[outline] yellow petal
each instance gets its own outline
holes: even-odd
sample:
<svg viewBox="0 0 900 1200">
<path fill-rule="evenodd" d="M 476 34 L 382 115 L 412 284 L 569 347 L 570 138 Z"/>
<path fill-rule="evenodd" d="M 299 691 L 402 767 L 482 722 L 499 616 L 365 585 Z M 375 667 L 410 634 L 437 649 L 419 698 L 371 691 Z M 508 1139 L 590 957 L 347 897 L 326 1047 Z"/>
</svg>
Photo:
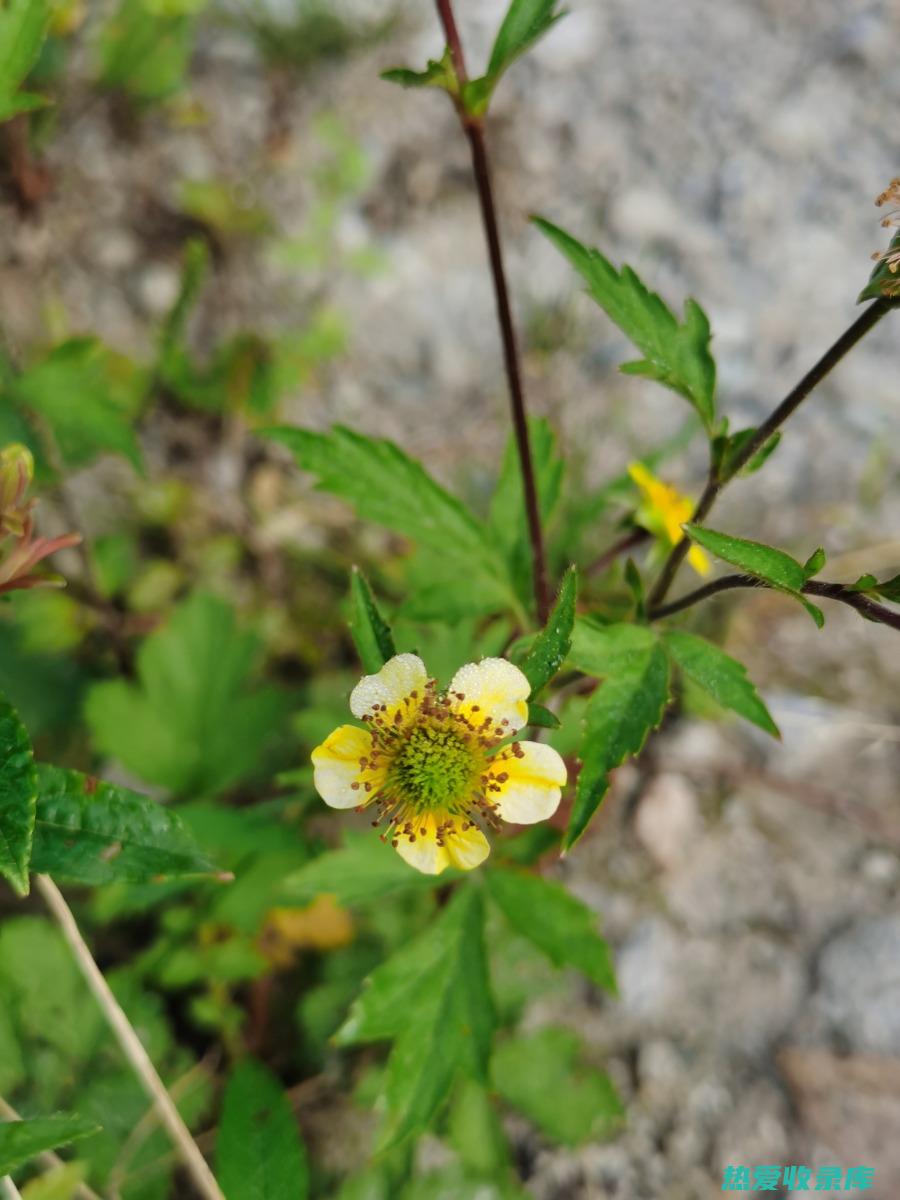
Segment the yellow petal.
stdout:
<svg viewBox="0 0 900 1200">
<path fill-rule="evenodd" d="M 688 561 L 693 568 L 699 575 L 704 576 L 708 575 L 711 569 L 710 560 L 702 548 L 693 544 L 688 552 Z"/>
<path fill-rule="evenodd" d="M 492 759 L 489 773 L 492 785 L 487 792 L 488 799 L 495 805 L 498 813 L 504 820 L 519 824 L 530 824 L 546 819 L 556 812 L 567 777 L 566 765 L 556 750 L 543 743 L 525 741 L 518 744 L 522 757 L 517 757 L 510 751 L 503 751 Z"/>
<path fill-rule="evenodd" d="M 405 653 L 394 656 L 375 674 L 364 676 L 351 693 L 350 708 L 355 717 L 362 719 L 373 713 L 377 706 L 385 705 L 386 711 L 382 714 L 388 722 L 393 722 L 397 712 L 402 712 L 405 717 L 413 715 L 424 695 L 427 673 L 423 661 L 414 654 Z M 412 692 L 417 692 L 415 700 L 409 700 Z"/>
<path fill-rule="evenodd" d="M 426 814 L 417 819 L 418 823 L 411 838 L 403 834 L 398 834 L 396 850 L 407 863 L 424 874 L 438 875 L 450 865 L 450 857 L 446 844 L 440 847 L 437 842 L 437 822 L 434 814 Z"/>
<path fill-rule="evenodd" d="M 360 762 L 370 754 L 372 740 L 371 733 L 352 725 L 343 725 L 338 728 L 320 745 L 313 750 L 311 757 L 314 768 L 314 786 L 328 806 L 339 809 L 349 809 L 365 803 L 383 780 L 384 771 L 361 770 Z M 364 789 L 366 781 L 372 785 L 369 790 Z"/>
<path fill-rule="evenodd" d="M 526 724 L 528 717 L 527 698 L 531 689 L 528 680 L 520 669 L 502 658 L 486 658 L 477 663 L 466 664 L 458 670 L 449 687 L 449 694 L 453 709 L 475 725 L 481 725 L 490 717 L 490 729 L 501 728 L 510 733 L 516 732 Z"/>
<path fill-rule="evenodd" d="M 490 844 L 482 831 L 476 825 L 471 825 L 469 829 L 464 831 L 461 829 L 445 836 L 445 845 L 452 865 L 459 869 L 470 870 L 480 865 L 488 856 L 490 852 Z"/>
<path fill-rule="evenodd" d="M 633 462 L 627 467 L 628 473 L 632 480 L 640 489 L 645 490 L 649 489 L 653 484 L 657 483 L 656 478 L 642 462 Z"/>
<path fill-rule="evenodd" d="M 447 831 L 446 824 L 450 818 L 448 813 L 439 811 L 420 815 L 414 822 L 414 840 L 402 834 L 397 837 L 397 851 L 407 863 L 425 874 L 437 875 L 449 866 L 464 870 L 474 869 L 487 858 L 490 852 L 490 846 L 483 832 L 473 824 L 463 831 L 459 817 L 454 821 L 452 833 Z M 438 845 L 438 828 L 444 828 L 440 838 L 444 845 Z"/>
</svg>

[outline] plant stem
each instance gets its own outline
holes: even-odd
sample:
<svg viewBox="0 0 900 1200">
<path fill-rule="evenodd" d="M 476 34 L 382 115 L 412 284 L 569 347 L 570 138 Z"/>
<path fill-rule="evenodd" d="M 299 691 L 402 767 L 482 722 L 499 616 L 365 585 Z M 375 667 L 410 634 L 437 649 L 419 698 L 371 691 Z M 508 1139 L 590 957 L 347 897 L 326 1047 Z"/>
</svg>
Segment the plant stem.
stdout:
<svg viewBox="0 0 900 1200">
<path fill-rule="evenodd" d="M 0 1193 L 2 1193 L 3 1200 L 22 1200 L 21 1194 L 17 1188 L 11 1177 L 9 1175 L 0 1178 Z"/>
<path fill-rule="evenodd" d="M 715 466 L 711 465 L 708 481 L 692 517 L 693 522 L 701 522 L 711 509 L 723 487 L 756 455 L 800 404 L 838 364 L 886 314 L 892 307 L 891 301 L 880 297 L 866 308 L 860 316 L 830 347 L 757 429 L 730 465 L 727 476 L 720 477 Z M 661 605 L 690 546 L 690 538 L 684 537 L 672 549 L 648 598 L 648 603 L 651 609 Z"/>
<path fill-rule="evenodd" d="M 161 1124 L 165 1127 L 198 1191 L 207 1200 L 225 1200 L 222 1192 L 157 1072 L 143 1045 L 111 990 L 81 934 L 70 908 L 54 882 L 47 875 L 36 875 L 36 885 L 66 939 L 89 986 L 128 1061 L 157 1110 Z"/>
<path fill-rule="evenodd" d="M 56 1170 L 66 1165 L 63 1159 L 51 1151 L 46 1151 L 38 1155 L 38 1160 L 46 1171 Z M 82 1200 L 101 1200 L 100 1196 L 86 1183 L 80 1182 L 75 1186 L 74 1195 Z M 22 1119 L 19 1113 L 6 1101 L 4 1097 L 0 1096 L 0 1116 L 6 1121 L 18 1121 Z"/>
<path fill-rule="evenodd" d="M 503 258 L 497 213 L 482 119 L 466 111 L 461 99 L 456 99 L 456 108 L 470 147 L 473 170 L 488 250 L 511 405 L 511 415 L 521 469 L 526 513 L 532 554 L 535 599 L 538 618 L 543 625 L 549 613 L 549 588 L 539 506 L 516 337 Z M 436 0 L 437 11 L 443 27 L 460 91 L 467 81 L 464 53 L 456 24 L 451 0 Z"/>
<path fill-rule="evenodd" d="M 597 559 L 585 568 L 585 575 L 600 574 L 610 566 L 624 553 L 648 540 L 651 535 L 645 530 L 639 527 L 635 527 L 629 531 L 605 550 Z"/>
<path fill-rule="evenodd" d="M 800 590 L 805 594 L 830 599 L 848 605 L 870 620 L 900 630 L 900 613 L 874 601 L 862 593 L 854 591 L 846 585 L 822 581 L 809 581 Z M 736 574 L 723 577 L 700 587 L 672 602 L 658 606 L 650 610 L 647 619 L 654 621 L 673 615 L 690 607 L 713 595 L 729 590 L 743 588 L 769 588 L 767 584 L 752 576 Z"/>
</svg>

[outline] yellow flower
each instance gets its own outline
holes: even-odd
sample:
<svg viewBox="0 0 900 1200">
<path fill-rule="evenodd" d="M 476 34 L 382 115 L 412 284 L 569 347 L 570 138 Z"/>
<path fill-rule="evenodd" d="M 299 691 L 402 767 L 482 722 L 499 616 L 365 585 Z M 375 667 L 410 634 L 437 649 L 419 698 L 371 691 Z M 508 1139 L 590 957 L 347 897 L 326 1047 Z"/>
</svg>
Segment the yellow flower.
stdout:
<svg viewBox="0 0 900 1200">
<path fill-rule="evenodd" d="M 629 465 L 628 470 L 630 477 L 640 490 L 642 502 L 635 516 L 636 523 L 649 532 L 669 549 L 683 539 L 682 525 L 690 521 L 695 507 L 691 499 L 682 495 L 673 487 L 658 479 L 641 463 L 636 462 Z M 704 550 L 693 544 L 688 551 L 688 561 L 698 574 L 705 575 L 710 572 L 710 564 Z"/>
<path fill-rule="evenodd" d="M 336 809 L 374 809 L 373 825 L 387 824 L 382 840 L 390 840 L 406 863 L 427 874 L 440 874 L 448 865 L 468 870 L 481 864 L 491 851 L 481 825 L 497 829 L 501 820 L 527 825 L 550 817 L 558 806 L 568 772 L 557 751 L 542 743 L 507 741 L 527 723 L 530 685 L 521 670 L 503 659 L 489 658 L 460 667 L 446 692 L 440 692 L 417 655 L 406 653 L 394 656 L 376 674 L 365 676 L 350 694 L 352 715 L 366 722 L 367 730 L 350 725 L 339 726 L 312 754 L 315 786 L 325 802 Z"/>
<path fill-rule="evenodd" d="M 302 908 L 273 908 L 268 911 L 258 941 L 259 949 L 274 967 L 285 968 L 292 966 L 299 950 L 308 949 L 326 951 L 340 948 L 352 941 L 354 933 L 352 920 L 348 911 L 337 903 L 333 895 L 325 893 L 318 896 L 308 905 Z"/>
</svg>

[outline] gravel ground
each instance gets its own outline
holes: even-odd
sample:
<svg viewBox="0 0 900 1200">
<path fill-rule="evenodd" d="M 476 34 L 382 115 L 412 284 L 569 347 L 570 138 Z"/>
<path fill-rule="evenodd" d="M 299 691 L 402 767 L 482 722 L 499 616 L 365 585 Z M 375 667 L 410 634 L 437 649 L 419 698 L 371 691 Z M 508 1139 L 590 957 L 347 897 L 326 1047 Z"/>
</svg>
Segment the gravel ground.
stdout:
<svg viewBox="0 0 900 1200">
<path fill-rule="evenodd" d="M 764 594 L 729 604 L 728 645 L 747 660 L 784 728 L 784 744 L 771 746 L 734 728 L 678 724 L 662 734 L 638 769 L 623 768 L 596 832 L 558 868 L 561 877 L 601 914 L 617 951 L 622 997 L 613 1004 L 576 989 L 557 1012 L 537 1006 L 532 1019 L 568 1022 L 585 1035 L 598 1062 L 608 1057 L 630 1108 L 627 1131 L 618 1142 L 562 1152 L 515 1128 L 532 1147 L 530 1189 L 542 1200 L 713 1196 L 727 1163 L 866 1163 L 876 1168 L 875 1200 L 897 1195 L 900 1100 L 900 802 L 897 795 L 900 662 L 890 633 L 831 610 L 825 635 L 779 597 Z M 889 0 L 736 0 L 713 6 L 697 0 L 571 0 L 572 13 L 502 85 L 490 133 L 516 309 L 529 339 L 525 379 L 534 411 L 548 414 L 596 482 L 678 427 L 685 413 L 677 398 L 615 371 L 627 350 L 526 217 L 536 210 L 637 268 L 673 303 L 693 293 L 712 317 L 723 404 L 738 425 L 761 417 L 850 321 L 873 251 L 885 243 L 871 200 L 899 170 L 894 119 L 900 102 L 900 8 Z M 222 263 L 212 301 L 218 323 L 292 329 L 315 295 L 328 297 L 355 331 L 348 362 L 291 404 L 295 418 L 319 426 L 337 419 L 399 440 L 445 478 L 477 484 L 493 470 L 506 433 L 505 397 L 489 287 L 463 143 L 443 97 L 409 95 L 377 82 L 376 70 L 405 61 L 417 65 L 440 47 L 429 6 L 420 0 L 391 40 L 320 76 L 288 99 L 287 136 L 275 162 L 266 146 L 269 88 L 251 52 L 231 35 L 212 36 L 197 59 L 194 92 L 209 114 L 209 124 L 192 130 L 152 116 L 138 142 L 122 142 L 103 103 L 73 95 L 48 156 L 58 189 L 25 225 L 4 213 L 0 311 L 15 346 L 37 338 L 49 300 L 62 306 L 75 330 L 94 330 L 125 351 L 143 352 L 177 285 L 177 241 L 158 217 L 182 177 L 226 176 L 278 215 L 286 235 L 303 228 L 311 198 L 303 164 L 314 150 L 310 116 L 333 109 L 367 151 L 371 182 L 337 229 L 342 245 L 377 247 L 386 265 L 372 280 L 304 278 L 237 246 Z M 900 568 L 900 451 L 890 434 L 897 404 L 897 327 L 886 321 L 801 411 L 764 475 L 736 486 L 717 509 L 716 526 L 775 540 L 803 555 L 824 543 L 836 578 Z M 458 2 L 472 63 L 482 60 L 503 4 Z M 701 484 L 700 451 L 672 463 L 671 473 L 690 490 Z M 562 345 L 546 348 L 535 330 L 560 328 Z"/>
</svg>

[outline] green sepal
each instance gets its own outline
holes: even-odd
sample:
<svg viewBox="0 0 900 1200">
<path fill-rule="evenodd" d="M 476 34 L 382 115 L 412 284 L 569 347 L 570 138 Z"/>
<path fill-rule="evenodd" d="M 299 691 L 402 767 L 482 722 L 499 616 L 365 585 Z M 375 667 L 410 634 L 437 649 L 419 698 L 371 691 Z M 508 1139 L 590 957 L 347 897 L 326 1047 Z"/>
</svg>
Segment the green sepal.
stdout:
<svg viewBox="0 0 900 1200">
<path fill-rule="evenodd" d="M 387 660 L 397 654 L 391 629 L 379 611 L 367 580 L 358 567 L 354 566 L 351 571 L 351 614 L 349 624 L 351 633 L 365 671 L 370 674 L 377 673 Z"/>
<path fill-rule="evenodd" d="M 878 262 L 871 275 L 869 281 L 857 298 L 857 303 L 861 303 L 871 299 L 887 299 L 893 304 L 900 304 L 900 271 L 891 271 L 886 261 L 882 260 Z M 900 229 L 891 239 L 886 253 L 900 252 Z"/>
</svg>

